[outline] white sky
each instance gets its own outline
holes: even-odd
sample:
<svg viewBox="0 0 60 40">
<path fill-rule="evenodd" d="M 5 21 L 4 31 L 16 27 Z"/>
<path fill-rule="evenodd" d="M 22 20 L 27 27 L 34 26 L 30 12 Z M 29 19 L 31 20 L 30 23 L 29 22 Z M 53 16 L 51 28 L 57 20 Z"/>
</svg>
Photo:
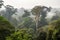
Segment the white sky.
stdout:
<svg viewBox="0 0 60 40">
<path fill-rule="evenodd" d="M 50 6 L 56 8 L 60 8 L 60 0 L 3 0 L 5 5 L 9 5 L 7 4 L 14 6 L 16 8 L 21 8 L 22 7 L 26 9 L 30 9 L 37 5 L 41 5 Z"/>
</svg>

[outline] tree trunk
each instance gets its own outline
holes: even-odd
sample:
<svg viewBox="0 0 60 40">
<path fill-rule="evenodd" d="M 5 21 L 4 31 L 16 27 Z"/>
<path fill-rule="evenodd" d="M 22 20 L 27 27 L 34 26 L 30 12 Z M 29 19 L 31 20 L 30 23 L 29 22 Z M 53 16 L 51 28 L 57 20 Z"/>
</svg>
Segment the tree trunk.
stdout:
<svg viewBox="0 0 60 40">
<path fill-rule="evenodd" d="M 36 21 L 36 31 L 38 28 L 39 16 L 37 14 L 35 19 Z"/>
</svg>

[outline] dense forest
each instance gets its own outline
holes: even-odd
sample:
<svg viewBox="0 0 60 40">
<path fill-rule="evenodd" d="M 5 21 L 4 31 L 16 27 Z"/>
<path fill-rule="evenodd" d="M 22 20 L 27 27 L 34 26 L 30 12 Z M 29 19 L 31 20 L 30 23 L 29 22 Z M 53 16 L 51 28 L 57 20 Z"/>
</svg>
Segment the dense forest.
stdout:
<svg viewBox="0 0 60 40">
<path fill-rule="evenodd" d="M 0 40 L 60 40 L 60 12 L 59 8 L 55 8 L 43 6 L 39 5 L 34 7 L 35 8 L 29 9 L 19 8 L 21 9 L 14 8 L 14 6 L 9 5 L 5 5 L 7 6 L 3 6 L 6 8 L 0 11 Z M 50 15 L 47 14 L 54 14 L 49 16 Z"/>
</svg>

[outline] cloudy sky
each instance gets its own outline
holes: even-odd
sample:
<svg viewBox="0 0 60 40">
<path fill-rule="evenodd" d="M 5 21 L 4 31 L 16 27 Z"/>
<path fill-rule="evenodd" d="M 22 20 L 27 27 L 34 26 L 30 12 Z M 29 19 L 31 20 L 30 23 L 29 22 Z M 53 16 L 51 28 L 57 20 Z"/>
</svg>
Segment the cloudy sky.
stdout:
<svg viewBox="0 0 60 40">
<path fill-rule="evenodd" d="M 44 5 L 49 7 L 50 6 L 54 8 L 60 8 L 60 0 L 3 0 L 5 5 L 9 5 L 7 4 L 14 6 L 15 8 L 19 8 L 24 7 L 22 8 L 30 9 L 37 5 L 42 5 L 43 6 Z"/>
</svg>

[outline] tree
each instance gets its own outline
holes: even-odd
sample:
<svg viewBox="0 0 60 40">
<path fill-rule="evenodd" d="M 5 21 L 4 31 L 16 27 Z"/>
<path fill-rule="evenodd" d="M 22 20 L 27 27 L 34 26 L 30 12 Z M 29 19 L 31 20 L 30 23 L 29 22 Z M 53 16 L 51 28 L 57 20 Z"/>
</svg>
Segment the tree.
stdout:
<svg viewBox="0 0 60 40">
<path fill-rule="evenodd" d="M 32 14 L 36 15 L 35 16 L 36 28 L 37 31 L 39 19 L 42 7 L 40 6 L 36 6 L 32 9 L 31 13 L 32 11 Z"/>
<path fill-rule="evenodd" d="M 24 13 L 22 17 L 26 17 L 30 16 L 30 12 L 28 10 L 24 10 L 25 13 Z"/>
<path fill-rule="evenodd" d="M 59 14 L 60 16 L 60 12 L 59 11 L 55 11 L 55 15 L 52 17 L 51 21 L 58 20 L 60 18 Z"/>
<path fill-rule="evenodd" d="M 5 40 L 5 37 L 9 36 L 10 34 L 14 32 L 15 29 L 14 26 L 11 25 L 4 17 L 0 16 L 0 40 Z"/>
<path fill-rule="evenodd" d="M 16 13 L 14 12 L 17 12 L 17 9 L 10 5 L 6 5 L 5 8 L 6 8 L 6 12 L 4 16 L 5 17 L 10 21 L 11 21 L 11 16 Z"/>
<path fill-rule="evenodd" d="M 41 13 L 42 17 L 41 15 L 42 19 L 39 21 L 43 21 L 42 20 L 46 23 L 43 19 L 45 19 L 47 12 L 48 10 L 48 13 L 51 9 L 51 7 L 47 8 L 49 7 L 41 6 L 35 6 L 32 10 L 32 14 L 36 15 L 35 16 L 36 26 L 36 28 L 38 28 L 39 18 Z M 40 24 L 39 23 L 39 25 L 40 25 Z"/>
<path fill-rule="evenodd" d="M 35 22 L 33 22 L 33 19 L 29 17 L 24 17 L 22 22 L 19 24 L 19 28 L 33 28 L 35 31 L 35 27 L 33 26 L 35 26 Z"/>
<path fill-rule="evenodd" d="M 41 15 L 40 22 L 39 23 L 40 27 L 43 26 L 47 25 L 48 24 L 46 19 L 47 13 L 48 12 L 50 12 L 51 8 L 51 7 L 42 6 Z"/>
<path fill-rule="evenodd" d="M 60 19 L 58 20 L 56 20 L 50 23 L 49 25 L 50 27 L 48 29 L 48 36 L 47 34 L 48 38 L 46 39 L 51 40 L 56 40 L 60 39 L 60 35 L 59 37 L 60 33 L 59 30 L 60 32 Z"/>
</svg>

